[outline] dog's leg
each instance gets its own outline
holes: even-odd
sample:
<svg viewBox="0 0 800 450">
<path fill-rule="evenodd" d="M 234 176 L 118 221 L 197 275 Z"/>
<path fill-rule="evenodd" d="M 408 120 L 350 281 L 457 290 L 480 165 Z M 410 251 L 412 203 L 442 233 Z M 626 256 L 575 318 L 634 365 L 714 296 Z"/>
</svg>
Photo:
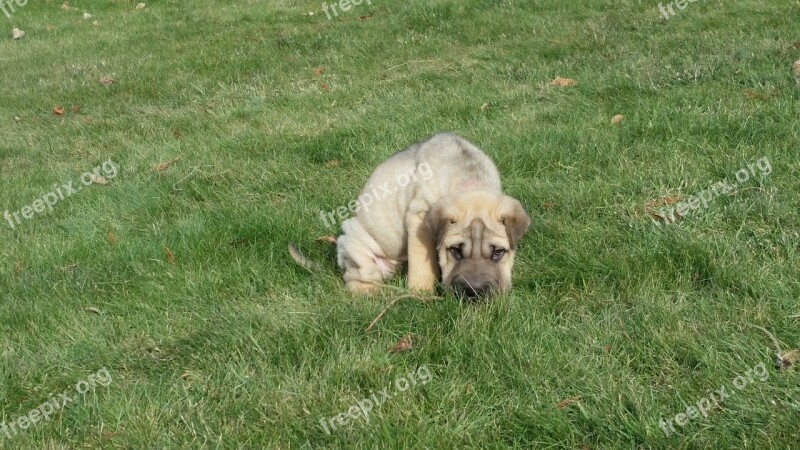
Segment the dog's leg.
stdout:
<svg viewBox="0 0 800 450">
<path fill-rule="evenodd" d="M 337 238 L 337 258 L 338 264 L 342 271 L 347 290 L 353 294 L 370 294 L 378 291 L 383 280 L 393 275 L 398 263 L 383 256 L 378 244 L 366 231 L 356 219 L 348 219 L 342 224 L 343 234 Z"/>
<path fill-rule="evenodd" d="M 417 290 L 430 292 L 434 290 L 438 274 L 438 268 L 435 244 L 433 236 L 429 229 L 424 224 L 424 213 L 408 214 L 405 218 L 408 235 L 408 287 L 413 290 Z"/>
</svg>

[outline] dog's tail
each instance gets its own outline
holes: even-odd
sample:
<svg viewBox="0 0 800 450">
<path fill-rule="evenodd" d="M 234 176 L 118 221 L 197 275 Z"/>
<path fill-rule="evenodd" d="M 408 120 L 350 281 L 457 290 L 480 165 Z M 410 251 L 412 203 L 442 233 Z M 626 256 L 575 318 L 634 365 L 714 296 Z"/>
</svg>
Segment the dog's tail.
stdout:
<svg viewBox="0 0 800 450">
<path fill-rule="evenodd" d="M 305 256 L 291 241 L 288 245 L 288 250 L 290 255 L 295 262 L 302 267 L 311 272 L 318 272 L 321 268 L 319 264 Z"/>
</svg>

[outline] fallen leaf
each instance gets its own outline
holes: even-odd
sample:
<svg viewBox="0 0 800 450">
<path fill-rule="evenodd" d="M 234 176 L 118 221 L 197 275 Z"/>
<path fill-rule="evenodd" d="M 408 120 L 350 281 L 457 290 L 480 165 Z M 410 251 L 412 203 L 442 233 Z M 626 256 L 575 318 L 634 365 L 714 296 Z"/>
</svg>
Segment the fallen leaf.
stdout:
<svg viewBox="0 0 800 450">
<path fill-rule="evenodd" d="M 79 113 L 81 110 L 81 106 L 79 105 L 72 105 L 72 109 L 71 107 L 73 113 Z"/>
<path fill-rule="evenodd" d="M 70 6 L 68 2 L 64 2 L 61 7 L 61 8 L 65 10 L 69 10 L 74 9 L 74 8 Z"/>
<path fill-rule="evenodd" d="M 136 10 L 144 9 L 146 6 L 146 4 L 144 3 L 138 3 L 135 7 Z"/>
<path fill-rule="evenodd" d="M 327 235 L 329 236 L 322 236 L 316 239 L 316 241 L 321 242 L 326 242 L 331 244 L 335 244 L 336 242 L 336 236 L 332 235 Z"/>
<path fill-rule="evenodd" d="M 787 370 L 791 368 L 800 363 L 800 349 L 794 349 L 776 358 L 776 362 L 780 370 Z"/>
<path fill-rule="evenodd" d="M 744 90 L 745 97 L 751 99 L 755 99 L 764 100 L 768 99 L 772 97 L 777 97 L 779 94 L 777 90 L 773 90 L 772 92 L 768 93 L 757 93 L 749 89 Z"/>
<path fill-rule="evenodd" d="M 611 352 L 612 348 L 613 347 L 609 344 L 608 344 L 604 346 L 604 352 L 609 353 Z"/>
<path fill-rule="evenodd" d="M 99 24 L 100 23 L 96 20 L 92 22 L 93 27 L 94 26 L 98 26 Z"/>
<path fill-rule="evenodd" d="M 388 351 L 395 353 L 407 351 L 413 348 L 412 338 L 412 334 L 408 333 L 396 344 Z"/>
<path fill-rule="evenodd" d="M 318 76 L 322 75 L 325 71 L 325 69 L 323 66 L 319 66 L 314 69 L 314 74 Z"/>
<path fill-rule="evenodd" d="M 793 75 L 796 77 L 800 77 L 800 60 L 799 60 L 795 62 L 794 62 L 792 67 Z"/>
<path fill-rule="evenodd" d="M 334 168 L 339 166 L 340 165 L 340 161 L 338 160 L 330 160 L 325 163 L 325 165 L 329 168 Z"/>
<path fill-rule="evenodd" d="M 563 409 L 570 405 L 574 403 L 576 403 L 582 399 L 581 396 L 576 396 L 561 401 L 555 406 L 559 409 Z"/>
<path fill-rule="evenodd" d="M 153 166 L 153 168 L 156 172 L 160 173 L 166 170 L 173 164 L 180 159 L 180 156 L 178 156 L 166 162 L 158 164 Z"/>
<path fill-rule="evenodd" d="M 614 125 L 619 125 L 624 119 L 624 115 L 620 114 L 616 114 L 618 115 L 613 116 L 611 120 L 611 124 Z"/>
<path fill-rule="evenodd" d="M 95 184 L 103 185 L 107 185 L 108 183 L 107 179 L 105 177 L 94 174 L 91 174 L 90 177 L 91 181 Z"/>
<path fill-rule="evenodd" d="M 77 268 L 80 265 L 77 262 L 60 268 L 61 270 L 70 272 Z"/>
<path fill-rule="evenodd" d="M 323 91 L 328 92 L 330 89 L 328 85 L 322 82 L 320 86 Z"/>
<path fill-rule="evenodd" d="M 89 19 L 93 17 L 90 13 L 86 12 L 83 13 L 83 18 L 85 19 Z"/>
<path fill-rule="evenodd" d="M 111 77 L 109 76 L 105 76 L 99 79 L 100 82 L 105 85 L 109 85 L 113 83 L 114 83 L 115 80 Z"/>
<path fill-rule="evenodd" d="M 15 263 L 15 273 L 19 273 L 22 272 L 23 268 L 24 265 L 22 260 L 17 260 Z"/>
<path fill-rule="evenodd" d="M 172 130 L 173 132 L 174 137 L 177 139 L 181 139 L 183 135 L 183 134 L 181 130 L 177 128 L 176 128 Z"/>
<path fill-rule="evenodd" d="M 25 35 L 25 31 L 22 30 L 18 28 L 13 28 L 12 31 L 12 39 L 13 39 L 17 40 L 23 38 Z"/>
<path fill-rule="evenodd" d="M 48 24 L 46 27 L 48 31 L 51 31 L 56 27 L 52 24 Z"/>
<path fill-rule="evenodd" d="M 63 106 L 59 105 L 55 105 L 52 110 L 54 115 L 60 116 L 64 114 L 65 112 L 65 110 Z"/>
<path fill-rule="evenodd" d="M 109 231 L 108 234 L 108 238 L 109 242 L 113 245 L 116 245 L 118 241 L 117 242 L 117 238 L 113 232 Z"/>
<path fill-rule="evenodd" d="M 551 85 L 559 87 L 569 87 L 573 86 L 578 83 L 577 82 L 576 80 L 569 78 L 563 78 L 559 76 L 558 76 L 550 82 Z"/>
<path fill-rule="evenodd" d="M 167 261 L 171 264 L 175 264 L 175 257 L 172 251 L 165 245 L 164 244 L 164 249 Z"/>
<path fill-rule="evenodd" d="M 554 205 L 552 203 L 546 202 L 543 205 L 543 209 L 548 210 L 552 209 Z"/>
<path fill-rule="evenodd" d="M 362 21 L 363 21 L 371 19 L 375 15 L 362 15 L 357 18 Z"/>
<path fill-rule="evenodd" d="M 99 315 L 102 313 L 96 308 L 94 307 L 86 307 L 84 310 L 87 312 L 93 313 Z"/>
<path fill-rule="evenodd" d="M 485 111 L 491 108 L 492 107 L 492 103 L 490 102 L 484 102 L 480 107 L 480 111 Z"/>
<path fill-rule="evenodd" d="M 652 200 L 646 203 L 645 206 L 647 208 L 652 208 L 665 205 L 670 205 L 679 202 L 682 198 L 675 196 L 671 197 L 668 197 L 656 200 Z"/>
</svg>

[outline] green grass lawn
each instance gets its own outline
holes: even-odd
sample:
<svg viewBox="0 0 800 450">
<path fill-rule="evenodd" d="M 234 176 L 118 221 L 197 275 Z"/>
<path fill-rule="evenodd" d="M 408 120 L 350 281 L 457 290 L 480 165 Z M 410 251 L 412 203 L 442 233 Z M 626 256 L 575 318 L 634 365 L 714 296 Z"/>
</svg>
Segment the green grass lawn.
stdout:
<svg viewBox="0 0 800 450">
<path fill-rule="evenodd" d="M 325 17 L 320 0 L 152 1 L 140 10 L 133 1 L 53 0 L 40 0 L 0 14 L 0 215 L 0 269 L 0 428 L 0 449 L 124 448 L 751 448 L 795 449 L 800 439 L 800 370 L 777 370 L 772 354 L 800 347 L 800 92 L 790 68 L 800 56 L 799 3 L 788 0 L 699 0 L 665 20 L 655 0 L 372 0 Z M 448 296 L 435 301 L 399 300 L 368 333 L 366 327 L 393 299 L 406 293 L 402 276 L 372 299 L 347 296 L 334 261 L 335 247 L 316 238 L 337 233 L 318 216 L 354 200 L 372 169 L 394 152 L 444 129 L 461 134 L 495 158 L 508 193 L 522 201 L 534 221 L 517 254 L 513 292 L 484 305 L 465 305 Z M 656 217 L 725 180 L 734 187 L 671 224 Z M 311 274 L 290 261 L 286 243 L 294 242 L 323 269 Z M 388 351 L 410 332 L 414 348 L 398 354 Z M 366 419 L 354 407 L 368 399 L 376 405 Z M 568 88 L 549 85 L 558 76 L 578 81 Z M 780 349 L 754 324 L 775 334 Z M 17 41 L 10 37 L 15 26 L 27 33 Z M 61 406 L 60 392 L 73 399 Z"/>
</svg>

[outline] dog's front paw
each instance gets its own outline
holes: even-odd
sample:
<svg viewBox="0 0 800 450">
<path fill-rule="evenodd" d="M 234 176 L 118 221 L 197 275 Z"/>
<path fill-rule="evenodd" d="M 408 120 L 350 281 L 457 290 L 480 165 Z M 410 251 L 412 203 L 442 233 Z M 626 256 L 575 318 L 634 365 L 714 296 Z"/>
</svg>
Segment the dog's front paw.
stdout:
<svg viewBox="0 0 800 450">
<path fill-rule="evenodd" d="M 429 274 L 409 274 L 408 284 L 408 288 L 413 291 L 428 292 L 433 292 L 435 288 L 437 279 Z"/>
</svg>

